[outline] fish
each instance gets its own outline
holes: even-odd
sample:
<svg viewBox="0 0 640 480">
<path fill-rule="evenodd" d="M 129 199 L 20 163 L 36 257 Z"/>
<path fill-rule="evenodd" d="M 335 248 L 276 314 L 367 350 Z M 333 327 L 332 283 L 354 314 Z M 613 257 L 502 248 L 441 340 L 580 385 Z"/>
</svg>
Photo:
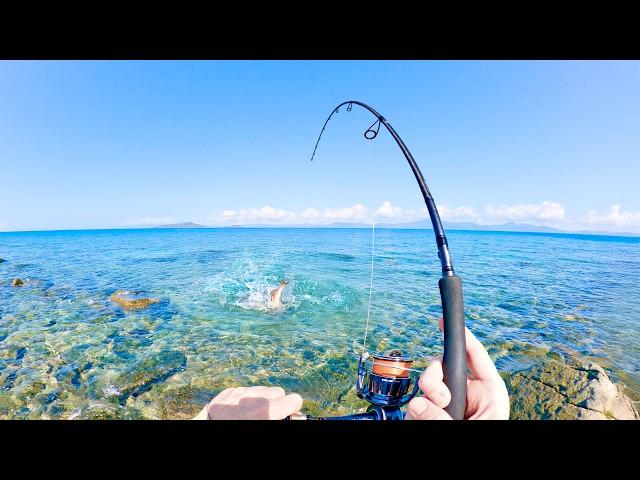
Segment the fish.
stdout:
<svg viewBox="0 0 640 480">
<path fill-rule="evenodd" d="M 287 286 L 288 282 L 287 280 L 281 280 L 279 286 L 275 289 L 271 290 L 270 294 L 269 305 L 272 308 L 282 308 L 283 306 L 281 298 L 283 290 Z"/>
</svg>

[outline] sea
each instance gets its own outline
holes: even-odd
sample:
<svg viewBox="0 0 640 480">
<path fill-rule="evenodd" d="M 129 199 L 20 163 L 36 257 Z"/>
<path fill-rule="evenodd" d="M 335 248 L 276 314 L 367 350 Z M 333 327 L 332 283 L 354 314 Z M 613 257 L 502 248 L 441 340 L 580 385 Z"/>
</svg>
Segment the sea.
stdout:
<svg viewBox="0 0 640 480">
<path fill-rule="evenodd" d="M 441 311 L 438 283 L 441 273 L 432 230 L 375 229 L 375 239 L 371 230 L 342 228 L 272 228 L 150 229 L 16 232 L 0 233 L 0 382 L 0 419 L 155 419 L 192 418 L 216 393 L 233 386 L 274 385 L 304 396 L 303 411 L 318 415 L 343 414 L 364 407 L 354 392 L 358 357 L 364 347 L 370 354 L 398 348 L 414 358 L 417 370 L 426 366 L 433 357 L 442 353 L 442 335 L 437 326 Z M 462 278 L 467 326 L 482 341 L 502 375 L 508 375 L 547 359 L 581 358 L 600 364 L 615 382 L 623 383 L 632 398 L 640 399 L 640 237 L 508 232 L 447 231 L 455 272 Z M 159 300 L 146 308 L 128 311 L 109 298 L 115 291 Z M 269 293 L 283 279 L 288 281 L 281 309 L 269 308 Z M 11 286 L 16 277 L 25 283 Z"/>
</svg>

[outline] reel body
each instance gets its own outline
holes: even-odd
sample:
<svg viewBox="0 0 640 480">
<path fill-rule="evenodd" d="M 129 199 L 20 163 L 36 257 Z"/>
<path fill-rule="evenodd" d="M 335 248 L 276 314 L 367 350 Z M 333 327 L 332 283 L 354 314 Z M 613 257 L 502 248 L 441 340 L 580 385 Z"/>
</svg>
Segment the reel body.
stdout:
<svg viewBox="0 0 640 480">
<path fill-rule="evenodd" d="M 358 367 L 358 377 L 356 387 L 358 396 L 375 406 L 384 407 L 399 407 L 409 402 L 419 391 L 418 379 L 412 379 L 410 373 L 413 360 L 406 356 L 399 350 L 391 350 L 381 354 L 376 354 L 371 357 L 365 352 L 361 355 Z M 367 369 L 367 363 L 370 357 L 372 359 L 370 372 Z M 412 380 L 414 384 L 411 391 L 409 391 Z"/>
</svg>

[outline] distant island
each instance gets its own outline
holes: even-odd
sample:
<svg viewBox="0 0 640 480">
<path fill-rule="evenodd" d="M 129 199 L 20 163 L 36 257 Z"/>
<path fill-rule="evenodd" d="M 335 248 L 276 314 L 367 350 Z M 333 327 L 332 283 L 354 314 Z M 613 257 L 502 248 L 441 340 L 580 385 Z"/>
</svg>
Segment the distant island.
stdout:
<svg viewBox="0 0 640 480">
<path fill-rule="evenodd" d="M 640 236 L 638 233 L 622 232 L 590 231 L 585 230 L 573 231 L 561 230 L 556 228 L 522 223 L 515 223 L 511 222 L 497 225 L 481 225 L 471 222 L 446 222 L 442 223 L 446 230 L 494 231 L 536 233 L 578 234 L 591 235 L 626 236 L 635 237 Z M 151 228 L 195 229 L 218 228 L 371 228 L 371 224 L 367 223 L 339 222 L 328 224 L 295 224 L 285 225 L 263 224 L 231 225 L 203 225 L 192 222 L 184 222 L 173 224 L 160 225 Z M 402 223 L 377 223 L 374 228 L 385 229 L 433 229 L 428 219 Z"/>
<path fill-rule="evenodd" d="M 181 222 L 183 223 L 172 224 L 160 225 L 153 228 L 212 228 L 207 226 L 198 224 L 191 222 Z"/>
</svg>

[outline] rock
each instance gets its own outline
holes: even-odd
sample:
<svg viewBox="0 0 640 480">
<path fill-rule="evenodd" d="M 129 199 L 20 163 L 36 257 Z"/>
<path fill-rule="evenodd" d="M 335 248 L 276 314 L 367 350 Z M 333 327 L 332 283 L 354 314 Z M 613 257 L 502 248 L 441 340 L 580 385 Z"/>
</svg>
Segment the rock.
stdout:
<svg viewBox="0 0 640 480">
<path fill-rule="evenodd" d="M 144 298 L 146 297 L 137 298 L 133 297 L 129 292 L 120 290 L 115 292 L 109 297 L 111 301 L 115 302 L 121 306 L 126 309 L 142 309 L 147 307 L 152 304 L 158 303 L 160 299 L 152 298 Z"/>
<path fill-rule="evenodd" d="M 20 394 L 20 398 L 30 398 L 35 396 L 42 391 L 46 389 L 46 385 L 39 381 L 35 381 L 31 383 L 27 383 L 23 388 L 22 386 Z"/>
<path fill-rule="evenodd" d="M 551 360 L 508 376 L 504 379 L 510 394 L 511 419 L 640 419 L 638 412 L 632 400 L 627 397 L 621 388 L 612 383 L 602 367 L 592 362 L 571 361 L 567 363 L 555 360 Z"/>
<path fill-rule="evenodd" d="M 69 419 L 73 419 L 77 418 L 83 420 L 110 420 L 133 419 L 142 419 L 142 416 L 134 409 L 124 407 L 115 405 L 98 403 L 96 404 L 91 404 L 81 410 L 78 414 L 70 416 Z"/>
<path fill-rule="evenodd" d="M 0 263 L 1 263 L 5 262 L 5 258 L 4 260 L 1 256 L 0 259 Z"/>
<path fill-rule="evenodd" d="M 191 419 L 199 413 L 205 405 L 219 393 L 222 389 L 215 389 L 215 390 L 199 388 L 187 385 L 171 389 L 163 393 L 158 402 L 159 416 L 162 419 L 175 419 L 186 420 Z"/>
<path fill-rule="evenodd" d="M 15 287 L 25 284 L 24 283 L 20 278 L 15 278 L 12 282 L 12 286 Z"/>
<path fill-rule="evenodd" d="M 4 391 L 0 387 L 0 419 L 13 419 L 16 411 L 20 408 L 21 401 L 11 394 L 10 392 Z"/>
<path fill-rule="evenodd" d="M 167 350 L 154 354 L 135 364 L 132 369 L 118 378 L 114 383 L 115 388 L 120 392 L 119 399 L 120 403 L 125 403 L 129 397 L 135 397 L 149 390 L 156 384 L 165 380 L 186 368 L 187 359 L 184 353 L 177 351 Z"/>
</svg>

